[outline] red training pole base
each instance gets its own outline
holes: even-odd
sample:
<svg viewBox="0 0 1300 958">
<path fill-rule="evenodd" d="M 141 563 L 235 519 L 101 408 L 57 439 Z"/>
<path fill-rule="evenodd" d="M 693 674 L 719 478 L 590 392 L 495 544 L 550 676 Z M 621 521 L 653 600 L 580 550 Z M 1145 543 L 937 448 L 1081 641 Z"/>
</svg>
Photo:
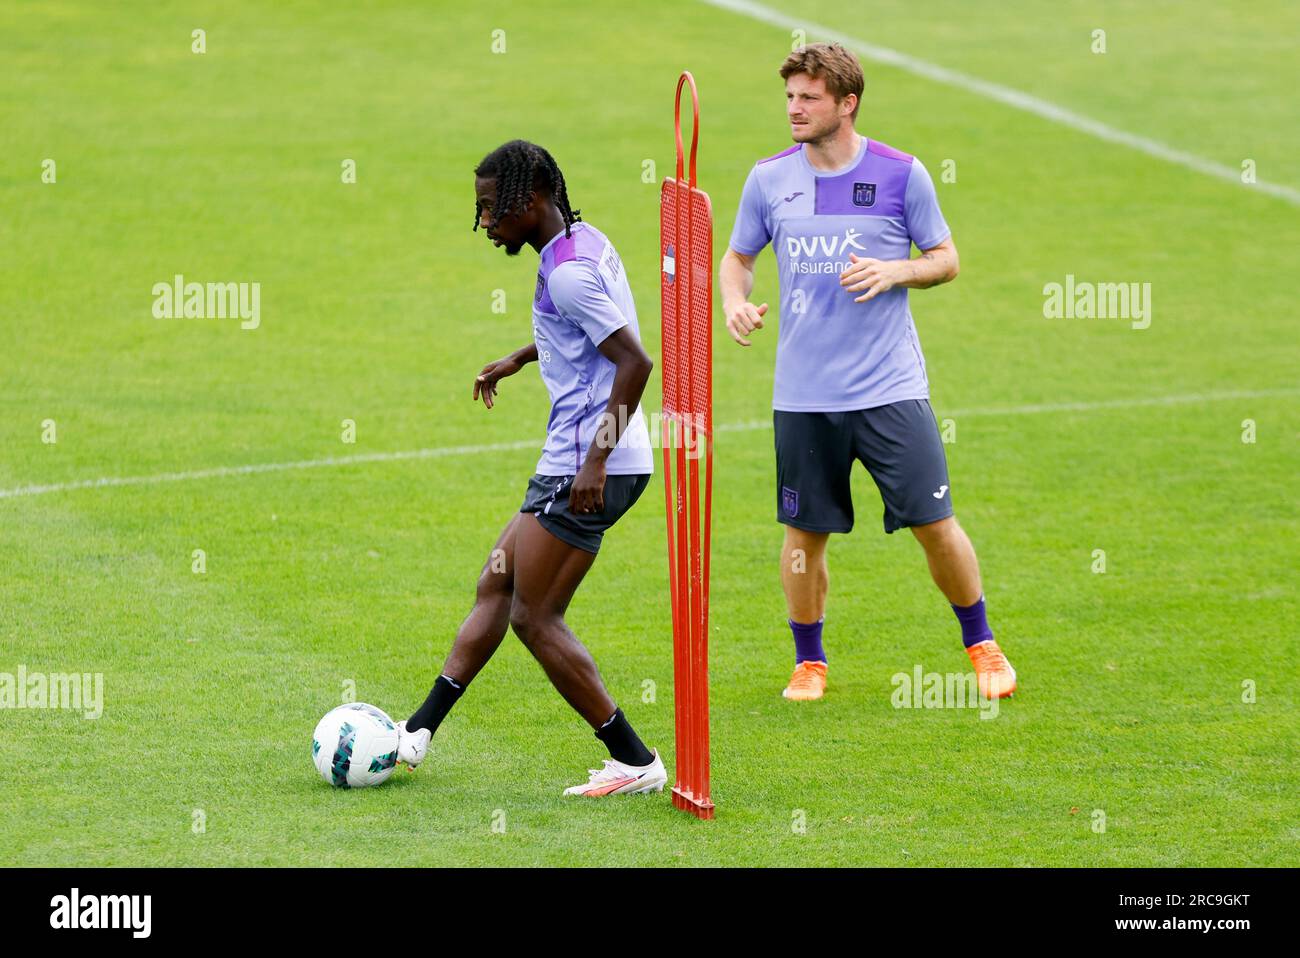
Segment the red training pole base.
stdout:
<svg viewBox="0 0 1300 958">
<path fill-rule="evenodd" d="M 694 815 L 698 818 L 705 820 L 710 820 L 714 818 L 715 806 L 709 798 L 696 798 L 693 794 L 675 786 L 672 790 L 672 799 L 674 807 Z"/>
</svg>

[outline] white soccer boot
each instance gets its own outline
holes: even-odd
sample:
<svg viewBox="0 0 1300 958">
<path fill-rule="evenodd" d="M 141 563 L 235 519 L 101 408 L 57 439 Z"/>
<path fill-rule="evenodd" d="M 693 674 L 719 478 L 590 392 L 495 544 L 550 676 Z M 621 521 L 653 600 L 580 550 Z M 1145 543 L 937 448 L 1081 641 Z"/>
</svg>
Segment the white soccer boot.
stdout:
<svg viewBox="0 0 1300 958">
<path fill-rule="evenodd" d="M 656 750 L 651 750 L 655 760 L 645 766 L 632 766 L 610 759 L 604 760 L 602 768 L 589 770 L 590 778 L 586 783 L 565 789 L 563 795 L 597 797 L 618 794 L 638 794 L 662 791 L 667 780 L 666 770 Z"/>
<path fill-rule="evenodd" d="M 398 735 L 398 759 L 413 769 L 419 765 L 425 757 L 432 733 L 427 729 L 420 729 L 414 732 L 408 732 L 405 720 L 396 724 Z"/>
</svg>

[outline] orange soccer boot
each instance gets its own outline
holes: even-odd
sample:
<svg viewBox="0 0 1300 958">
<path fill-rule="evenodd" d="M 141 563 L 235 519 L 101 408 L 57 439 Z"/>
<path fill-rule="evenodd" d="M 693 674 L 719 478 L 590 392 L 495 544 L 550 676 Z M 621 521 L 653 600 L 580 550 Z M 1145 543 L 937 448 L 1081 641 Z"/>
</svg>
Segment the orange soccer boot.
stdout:
<svg viewBox="0 0 1300 958">
<path fill-rule="evenodd" d="M 820 661 L 804 661 L 797 664 L 788 685 L 783 691 L 782 696 L 788 699 L 803 701 L 820 699 L 825 691 L 827 680 L 827 663 Z"/>
<path fill-rule="evenodd" d="M 1016 691 L 1016 672 L 996 642 L 991 638 L 968 647 L 966 650 L 974 666 L 980 695 L 987 699 L 1009 697 Z"/>
</svg>

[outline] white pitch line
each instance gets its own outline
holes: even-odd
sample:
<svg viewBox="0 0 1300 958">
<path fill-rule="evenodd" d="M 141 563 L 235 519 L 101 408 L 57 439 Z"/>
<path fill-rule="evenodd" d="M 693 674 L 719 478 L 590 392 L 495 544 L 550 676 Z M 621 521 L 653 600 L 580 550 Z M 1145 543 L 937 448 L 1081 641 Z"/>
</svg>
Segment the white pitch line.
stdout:
<svg viewBox="0 0 1300 958">
<path fill-rule="evenodd" d="M 276 463 L 263 463 L 136 476 L 112 477 L 0 489 L 0 500 L 79 490 L 147 485 L 356 464 L 439 458 L 528 449 L 540 449 L 542 443 L 537 438 L 500 443 L 438 447 L 399 451 L 369 453 Z M 1150 406 L 1162 406 L 1300 395 L 1300 387 L 1267 390 L 1233 391 L 1108 400 L 1026 405 L 1014 407 L 993 407 L 946 411 L 943 415 L 954 418 L 1027 415 L 1058 412 L 1084 412 Z M 741 432 L 772 428 L 771 420 L 752 420 L 718 425 L 717 432 Z"/>
<path fill-rule="evenodd" d="M 1265 390 L 1225 391 L 1212 393 L 1173 395 L 1156 397 L 1027 405 L 1012 407 L 978 408 L 946 412 L 951 417 L 1021 415 L 1059 412 L 1084 412 L 1123 408 L 1176 405 L 1207 402 L 1279 397 L 1300 394 L 1300 387 Z"/>
<path fill-rule="evenodd" d="M 788 30 L 801 29 L 853 49 L 870 61 L 898 68 L 933 81 L 965 90 L 1103 140 L 1123 146 L 1203 174 L 1268 194 L 1300 206 L 1300 189 L 1260 180 L 1252 184 L 1242 183 L 1240 170 L 1117 128 L 1013 88 L 994 83 L 886 48 L 749 0 L 700 0 L 707 4 Z"/>
<path fill-rule="evenodd" d="M 277 463 L 265 463 L 220 467 L 140 476 L 108 477 L 62 483 L 23 486 L 0 491 L 0 499 L 30 496 L 85 489 L 144 485 L 239 476 L 263 473 L 366 463 L 425 459 L 505 451 L 528 448 L 540 449 L 541 441 L 534 439 L 500 443 L 428 448 L 412 450 L 370 453 Z"/>
</svg>

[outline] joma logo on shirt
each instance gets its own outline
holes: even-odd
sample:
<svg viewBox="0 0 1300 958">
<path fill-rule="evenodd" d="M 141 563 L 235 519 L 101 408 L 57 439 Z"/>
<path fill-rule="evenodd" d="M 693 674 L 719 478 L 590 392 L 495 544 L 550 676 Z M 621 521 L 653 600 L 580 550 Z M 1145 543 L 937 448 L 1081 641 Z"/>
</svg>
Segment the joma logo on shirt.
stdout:
<svg viewBox="0 0 1300 958">
<path fill-rule="evenodd" d="M 798 237 L 792 236 L 787 238 L 787 252 L 790 257 L 797 258 L 802 256 L 813 257 L 820 256 L 828 258 L 845 255 L 852 249 L 862 253 L 867 252 L 866 248 L 857 242 L 862 233 L 850 227 L 845 230 L 843 236 L 833 235 Z"/>
</svg>

